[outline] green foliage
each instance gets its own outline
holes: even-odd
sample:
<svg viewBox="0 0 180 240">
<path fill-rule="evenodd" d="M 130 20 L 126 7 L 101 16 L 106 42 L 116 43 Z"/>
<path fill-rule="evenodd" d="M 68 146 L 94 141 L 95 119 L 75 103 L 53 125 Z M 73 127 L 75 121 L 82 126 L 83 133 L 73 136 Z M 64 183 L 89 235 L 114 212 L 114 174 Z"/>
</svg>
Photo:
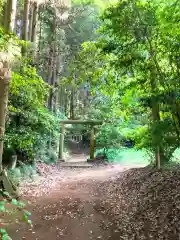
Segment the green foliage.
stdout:
<svg viewBox="0 0 180 240">
<path fill-rule="evenodd" d="M 48 93 L 49 87 L 37 73 L 35 69 L 29 65 L 25 64 L 20 67 L 19 71 L 13 72 L 12 77 L 10 84 L 9 95 L 9 109 L 6 127 L 5 147 L 5 151 L 4 156 L 10 148 L 13 153 L 18 155 L 25 154 L 25 159 L 33 159 L 43 147 L 46 149 L 50 134 L 52 139 L 57 139 L 58 135 L 58 122 L 59 118 L 48 111 L 45 106 Z"/>
<path fill-rule="evenodd" d="M 101 127 L 99 132 L 97 136 L 96 137 L 96 145 L 99 146 L 107 148 L 114 146 L 118 147 L 119 144 L 119 146 L 121 145 L 123 140 L 124 140 L 123 137 L 120 132 L 119 126 L 111 124 L 106 124 Z"/>
<path fill-rule="evenodd" d="M 21 55 L 21 46 L 25 45 L 26 43 L 22 40 L 21 40 L 13 33 L 6 33 L 2 27 L 0 27 L 0 47 L 1 51 L 0 60 L 5 60 L 11 62 L 17 62 L 19 59 Z M 1 8 L 1 4 L 0 6 Z"/>
<path fill-rule="evenodd" d="M 43 154 L 43 158 L 42 159 L 45 163 L 49 164 L 53 164 L 57 162 L 58 158 L 57 151 L 56 153 L 55 149 L 51 148 L 47 150 L 45 154 Z"/>
<path fill-rule="evenodd" d="M 151 158 L 149 158 L 149 155 L 146 150 L 139 150 L 132 148 L 123 148 L 125 147 L 115 148 L 113 147 L 106 150 L 107 161 L 110 163 L 116 163 L 130 166 L 134 166 L 133 165 L 137 167 L 137 165 L 141 166 L 142 167 L 149 165 Z M 95 156 L 100 156 L 104 154 L 104 149 L 99 149 L 95 152 Z"/>
<path fill-rule="evenodd" d="M 106 96 L 115 97 L 116 101 L 112 102 L 111 109 L 114 109 L 113 113 L 118 118 L 122 117 L 128 130 L 127 138 L 134 139 L 137 147 L 146 149 L 152 153 L 157 151 L 157 147 L 159 147 L 161 160 L 165 162 L 170 160 L 174 151 L 179 145 L 180 128 L 179 107 L 179 90 L 180 86 L 178 80 L 180 76 L 179 69 L 179 55 L 180 49 L 179 42 L 180 38 L 179 23 L 180 12 L 179 11 L 179 2 L 174 0 L 170 4 L 166 1 L 155 0 L 151 1 L 120 1 L 106 8 L 101 18 L 102 24 L 98 32 L 99 36 L 97 40 L 93 42 L 88 42 L 83 44 L 83 49 L 77 61 L 80 82 L 87 80 L 96 95 L 100 93 Z M 137 126 L 132 128 L 132 123 Z M 125 127 L 121 126 L 122 130 Z"/>
</svg>

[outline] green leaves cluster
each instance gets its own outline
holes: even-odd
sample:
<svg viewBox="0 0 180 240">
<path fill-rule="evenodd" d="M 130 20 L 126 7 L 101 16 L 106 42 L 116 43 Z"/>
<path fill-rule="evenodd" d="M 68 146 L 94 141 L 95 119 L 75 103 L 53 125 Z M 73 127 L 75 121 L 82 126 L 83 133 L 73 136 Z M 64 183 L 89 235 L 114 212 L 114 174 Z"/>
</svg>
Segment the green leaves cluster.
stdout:
<svg viewBox="0 0 180 240">
<path fill-rule="evenodd" d="M 13 72 L 12 77 L 10 82 L 9 97 L 9 109 L 6 127 L 5 152 L 4 155 L 9 149 L 15 154 L 26 153 L 26 158 L 34 158 L 42 146 L 45 147 L 47 143 L 48 139 L 51 133 L 52 138 L 57 137 L 58 131 L 58 118 L 47 110 L 46 105 L 48 95 L 49 87 L 37 73 L 36 69 L 27 64 L 20 66 L 19 71 Z"/>
<path fill-rule="evenodd" d="M 80 81 L 87 80 L 95 92 L 98 91 L 107 96 L 114 96 L 118 99 L 114 105 L 116 110 L 118 106 L 122 116 L 129 125 L 133 120 L 134 124 L 138 120 L 139 123 L 131 135 L 136 141 L 138 146 L 146 148 L 153 152 L 157 152 L 158 147 L 161 159 L 166 161 L 170 159 L 174 150 L 179 146 L 180 127 L 179 96 L 180 85 L 178 80 L 180 76 L 179 68 L 180 40 L 180 20 L 179 1 L 165 1 L 155 0 L 151 1 L 145 0 L 130 0 L 126 1 L 121 0 L 105 9 L 104 13 L 101 17 L 102 25 L 98 31 L 99 37 L 96 41 L 83 44 L 83 50 L 79 57 L 78 66 L 80 70 Z M 81 67 L 83 62 L 85 67 Z"/>
</svg>

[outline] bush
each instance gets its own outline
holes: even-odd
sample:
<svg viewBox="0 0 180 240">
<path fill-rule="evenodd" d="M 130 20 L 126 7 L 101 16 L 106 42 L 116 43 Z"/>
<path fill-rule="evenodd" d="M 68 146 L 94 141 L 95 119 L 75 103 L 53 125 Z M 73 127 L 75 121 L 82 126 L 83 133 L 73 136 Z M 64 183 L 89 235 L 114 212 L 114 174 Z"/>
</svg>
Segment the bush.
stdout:
<svg viewBox="0 0 180 240">
<path fill-rule="evenodd" d="M 18 155 L 18 160 L 22 161 L 29 160 L 29 161 L 37 157 L 41 157 L 40 154 L 42 149 L 46 149 L 50 139 L 52 144 L 57 140 L 59 132 L 59 119 L 64 116 L 59 116 L 55 115 L 46 108 L 46 102 L 48 94 L 49 87 L 43 80 L 36 72 L 36 69 L 27 64 L 23 65 L 25 66 L 21 66 L 18 72 L 13 72 L 11 81 L 10 85 L 9 104 L 9 110 L 7 119 L 6 130 L 5 142 L 4 157 L 4 162 L 7 163 L 12 155 L 14 154 Z"/>
<path fill-rule="evenodd" d="M 100 130 L 97 135 L 96 138 L 96 145 L 102 147 L 109 148 L 111 146 L 117 146 L 121 144 L 122 144 L 123 138 L 123 136 L 121 135 L 119 126 L 118 126 L 114 124 L 105 124 L 101 126 Z"/>
</svg>

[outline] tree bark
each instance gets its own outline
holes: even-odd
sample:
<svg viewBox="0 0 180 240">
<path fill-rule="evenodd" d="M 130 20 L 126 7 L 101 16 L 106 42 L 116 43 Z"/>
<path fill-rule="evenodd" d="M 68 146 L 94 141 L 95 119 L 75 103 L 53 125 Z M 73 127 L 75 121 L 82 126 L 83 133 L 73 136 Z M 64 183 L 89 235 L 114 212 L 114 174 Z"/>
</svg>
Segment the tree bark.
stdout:
<svg viewBox="0 0 180 240">
<path fill-rule="evenodd" d="M 72 119 L 72 121 L 75 117 L 74 112 L 74 89 L 72 86 L 71 93 L 70 106 L 70 119 Z"/>
<path fill-rule="evenodd" d="M 156 166 L 159 170 L 160 166 L 161 159 L 160 148 L 160 144 L 159 146 L 160 142 L 157 139 L 158 136 L 157 135 L 153 133 L 153 137 L 152 135 L 153 141 L 156 145 L 155 150 L 155 154 Z M 158 124 L 160 121 L 159 107 L 158 103 L 156 103 L 152 98 L 152 114 L 153 122 L 154 124 Z"/>
<path fill-rule="evenodd" d="M 7 2 L 5 8 L 4 24 L 4 28 L 9 34 L 9 32 L 13 32 L 15 27 L 16 12 L 17 0 L 7 0 Z"/>
<path fill-rule="evenodd" d="M 29 12 L 29 24 L 28 28 L 29 26 L 28 35 L 28 40 L 31 41 L 32 34 L 32 30 L 33 18 L 33 5 L 31 2 Z"/>
<path fill-rule="evenodd" d="M 64 151 L 64 138 L 65 128 L 64 124 L 61 124 L 60 129 L 60 134 L 59 149 L 59 160 L 64 160 L 64 153 L 63 155 Z"/>
<path fill-rule="evenodd" d="M 62 112 L 64 112 L 64 100 L 65 102 L 64 95 L 63 87 L 60 83 L 59 87 L 58 96 L 58 101 L 61 113 Z"/>
<path fill-rule="evenodd" d="M 37 30 L 38 14 L 38 4 L 39 3 L 35 2 L 33 4 L 33 12 L 32 27 L 32 33 L 30 41 L 33 43 L 33 51 L 32 55 L 33 63 L 35 63 L 36 56 L 37 50 L 36 38 L 37 34 Z"/>
<path fill-rule="evenodd" d="M 53 19 L 52 30 L 52 41 L 50 51 L 50 65 L 48 81 L 49 85 L 51 85 L 52 89 L 51 87 L 49 95 L 48 104 L 49 110 L 53 111 L 52 110 L 53 106 L 53 87 L 55 86 L 56 76 L 56 45 L 56 23 L 57 25 L 56 18 L 56 14 Z"/>
<path fill-rule="evenodd" d="M 33 2 L 33 12 L 32 17 L 33 15 L 32 22 L 32 29 L 31 42 L 35 43 L 36 42 L 36 38 L 37 24 L 38 10 L 38 5 L 36 1 L 34 4 Z"/>
<path fill-rule="evenodd" d="M 43 23 L 42 25 L 43 19 L 42 21 L 43 18 L 42 17 L 44 9 L 44 5 L 39 5 L 38 10 L 39 22 L 39 26 L 38 41 L 38 47 L 37 45 L 38 53 L 42 52 L 41 51 L 41 43 L 42 37 Z"/>
<path fill-rule="evenodd" d="M 94 127 L 92 127 L 91 130 L 90 143 L 90 160 L 94 160 L 94 152 L 95 148 L 94 141 Z"/>
<path fill-rule="evenodd" d="M 21 39 L 25 41 L 28 41 L 28 26 L 29 10 L 30 4 L 29 0 L 24 0 L 24 8 L 23 21 L 22 30 Z M 27 50 L 25 46 L 23 46 L 22 49 L 22 55 L 25 56 L 26 54 L 26 52 Z"/>
<path fill-rule="evenodd" d="M 2 172 L 2 163 L 3 149 L 4 139 L 5 127 L 5 123 L 7 108 L 8 98 L 8 94 L 9 82 L 11 74 L 8 63 L 6 62 L 0 62 L 0 172 Z"/>
<path fill-rule="evenodd" d="M 163 153 L 163 151 L 161 147 L 161 136 L 160 136 L 153 132 L 152 136 L 153 144 L 155 147 L 155 164 L 158 169 L 160 169 L 161 161 L 161 157 Z M 156 99 L 155 99 L 153 95 L 151 99 L 152 117 L 154 126 L 156 124 L 158 125 L 160 123 L 160 119 L 159 104 Z M 156 75 L 152 69 L 150 81 L 151 87 L 151 91 L 154 95 L 156 93 L 157 87 L 155 75 L 156 77 Z"/>
<path fill-rule="evenodd" d="M 64 95 L 64 112 L 65 116 L 68 116 L 68 107 L 67 104 L 68 106 L 67 92 L 67 90 Z"/>
</svg>

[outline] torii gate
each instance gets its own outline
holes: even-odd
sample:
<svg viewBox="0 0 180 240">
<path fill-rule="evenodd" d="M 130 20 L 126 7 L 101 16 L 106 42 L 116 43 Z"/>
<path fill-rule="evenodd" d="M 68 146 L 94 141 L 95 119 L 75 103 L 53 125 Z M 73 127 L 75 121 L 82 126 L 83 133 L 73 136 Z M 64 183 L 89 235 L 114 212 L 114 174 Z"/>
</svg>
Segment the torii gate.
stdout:
<svg viewBox="0 0 180 240">
<path fill-rule="evenodd" d="M 103 121 L 97 120 L 64 120 L 60 121 L 60 132 L 59 149 L 59 160 L 64 160 L 63 150 L 64 148 L 64 141 L 65 125 L 70 124 L 87 124 L 91 125 L 91 129 L 90 142 L 90 160 L 94 160 L 94 153 L 95 149 L 94 140 L 94 126 L 96 125 L 100 125 L 104 122 Z"/>
</svg>

